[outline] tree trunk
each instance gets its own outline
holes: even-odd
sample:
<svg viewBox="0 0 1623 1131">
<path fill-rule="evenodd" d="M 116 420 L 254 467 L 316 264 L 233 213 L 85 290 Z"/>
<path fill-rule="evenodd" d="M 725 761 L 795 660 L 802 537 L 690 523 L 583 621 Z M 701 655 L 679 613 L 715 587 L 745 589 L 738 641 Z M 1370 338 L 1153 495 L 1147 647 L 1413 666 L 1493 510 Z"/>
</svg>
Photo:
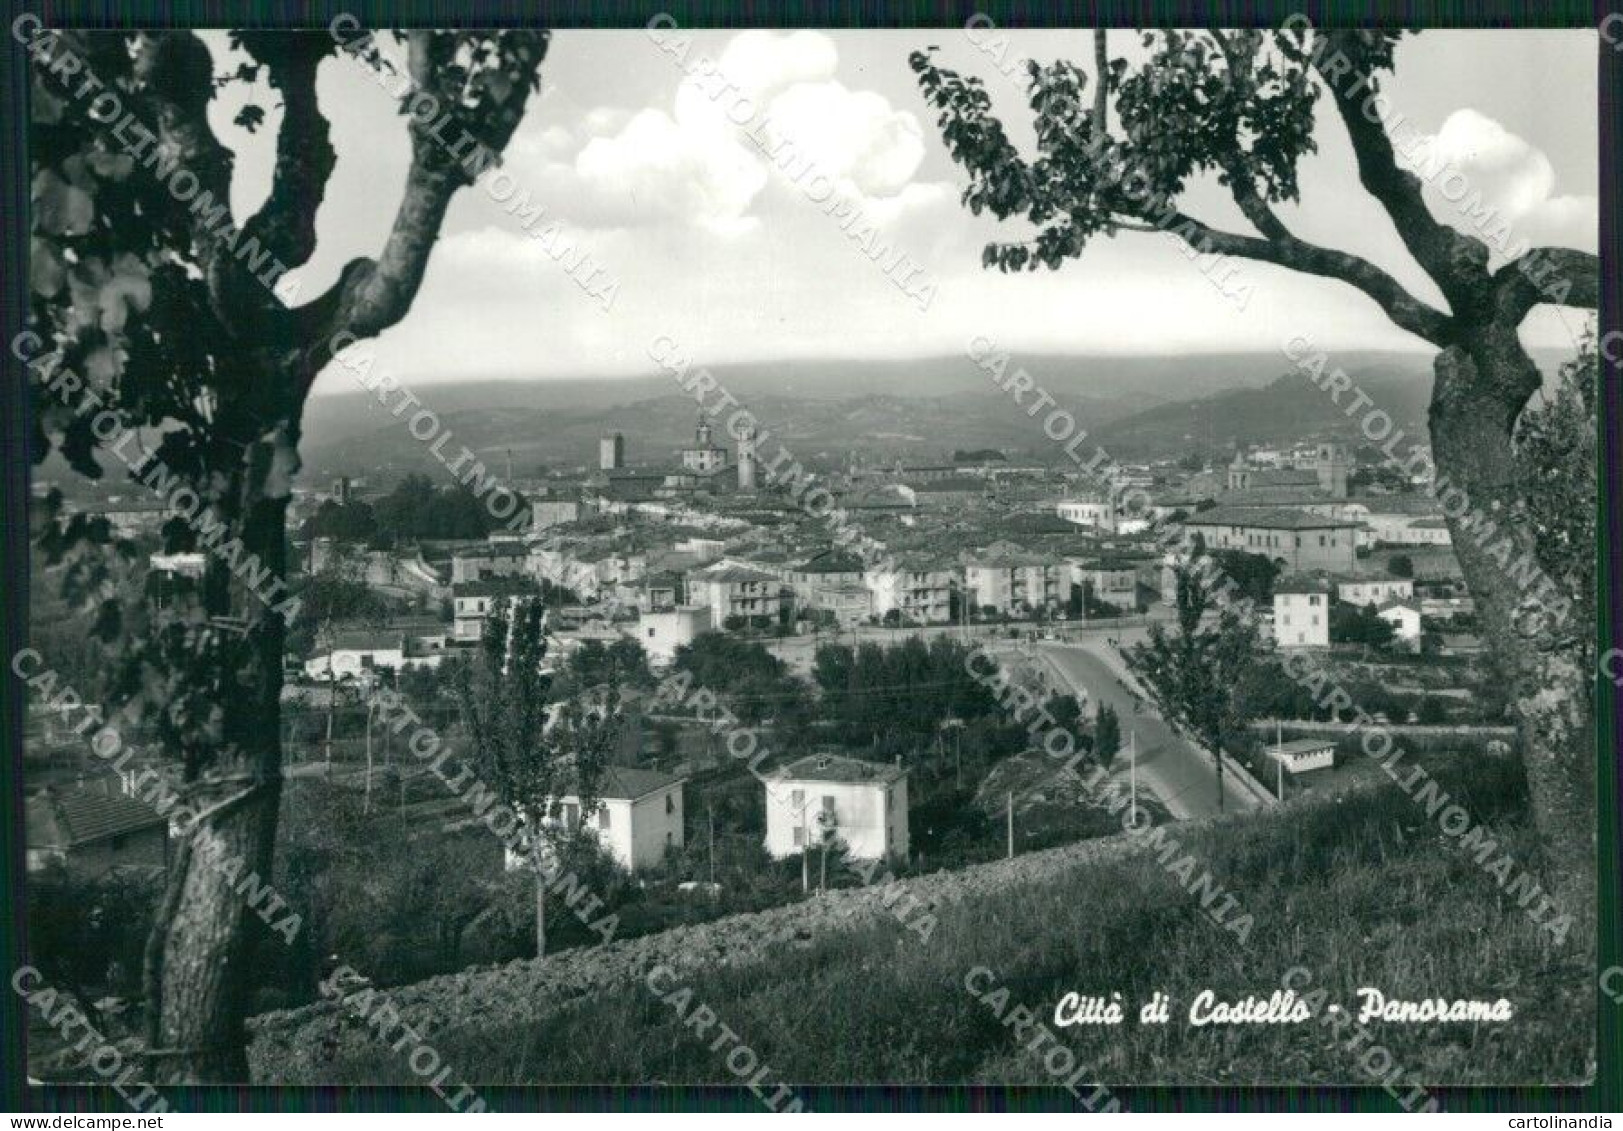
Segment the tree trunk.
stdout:
<svg viewBox="0 0 1623 1131">
<path fill-rule="evenodd" d="M 1491 654 L 1516 709 L 1532 811 L 1546 857 L 1545 871 L 1562 913 L 1593 921 L 1596 869 L 1595 751 L 1588 685 L 1593 676 L 1583 664 L 1583 636 L 1594 628 L 1559 616 L 1559 606 L 1569 598 L 1562 578 L 1550 578 L 1553 588 L 1518 580 L 1516 563 L 1537 558 L 1534 528 L 1526 514 L 1510 443 L 1517 417 L 1543 379 L 1511 329 L 1488 327 L 1438 356 L 1430 416 L 1431 436 L 1445 513 L 1457 556 Z M 1470 497 L 1463 512 L 1452 486 Z"/>
<path fill-rule="evenodd" d="M 532 810 L 530 827 L 532 831 L 531 840 L 532 861 L 535 872 L 535 922 L 536 956 L 538 960 L 544 957 L 546 950 L 546 882 L 544 863 L 544 851 L 541 832 L 540 812 L 538 808 Z"/>
<path fill-rule="evenodd" d="M 236 587 L 238 627 L 214 628 L 236 647 L 219 664 L 220 741 L 206 758 L 196 750 L 182 751 L 190 812 L 207 813 L 183 844 L 148 941 L 145 964 L 150 1078 L 155 1083 L 248 1082 L 243 1022 L 250 1002 L 254 930 L 248 916 L 259 916 L 242 895 L 251 872 L 265 885 L 270 881 L 281 788 L 280 702 L 285 625 L 261 598 Z M 211 494 L 230 536 L 241 538 L 244 558 L 251 553 L 278 578 L 285 577 L 285 497 L 266 497 L 261 491 L 270 442 L 252 444 L 247 465 L 231 473 L 232 491 Z M 233 585 L 218 554 L 211 553 L 204 583 L 204 608 L 213 617 L 232 614 Z M 279 900 L 262 896 L 255 901 L 271 921 L 285 918 Z M 229 779 L 200 787 L 200 780 Z"/>
</svg>

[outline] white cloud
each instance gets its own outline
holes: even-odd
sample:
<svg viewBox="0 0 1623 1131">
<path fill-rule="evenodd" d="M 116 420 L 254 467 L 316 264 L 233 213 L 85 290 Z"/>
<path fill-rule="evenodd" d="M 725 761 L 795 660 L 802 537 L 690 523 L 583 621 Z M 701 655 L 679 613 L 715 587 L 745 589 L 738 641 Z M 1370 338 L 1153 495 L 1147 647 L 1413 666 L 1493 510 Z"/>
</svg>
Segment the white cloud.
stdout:
<svg viewBox="0 0 1623 1131">
<path fill-rule="evenodd" d="M 1598 230 L 1598 203 L 1593 195 L 1556 195 L 1556 172 L 1545 152 L 1479 111 L 1467 108 L 1452 112 L 1436 135 L 1423 139 L 1412 151 L 1412 164 L 1425 178 L 1427 169 L 1438 169 L 1424 190 L 1433 211 L 1445 222 L 1484 237 L 1494 250 L 1496 262 L 1525 244 L 1554 244 L 1590 249 L 1595 246 Z M 1467 188 L 1444 170 L 1458 170 Z M 1473 217 L 1486 215 L 1483 209 L 1493 209 L 1493 219 L 1482 220 Z"/>
<path fill-rule="evenodd" d="M 728 136 L 674 119 L 662 110 L 648 109 L 637 113 L 614 138 L 593 138 L 576 158 L 575 169 L 589 191 L 600 194 L 606 204 L 624 209 L 627 223 L 673 219 L 688 220 L 723 230 L 739 226 L 750 203 L 767 181 L 762 165 Z"/>
<path fill-rule="evenodd" d="M 830 37 L 810 30 L 787 34 L 754 29 L 731 37 L 711 69 L 689 58 L 697 72 L 680 80 L 669 111 L 648 107 L 611 129 L 603 128 L 613 117 L 587 116 L 593 137 L 575 158 L 573 172 L 596 199 L 595 211 L 613 210 L 627 226 L 679 219 L 730 236 L 755 229 L 759 218 L 751 214 L 768 182 L 771 162 L 745 132 L 758 127 L 762 136 L 792 144 L 797 168 L 809 167 L 875 204 L 904 192 L 925 156 L 924 134 L 916 117 L 873 91 L 853 90 L 833 79 L 839 56 Z"/>
<path fill-rule="evenodd" d="M 791 144 L 800 160 L 809 160 L 813 168 L 827 176 L 848 179 L 867 195 L 892 195 L 905 187 L 924 157 L 924 143 L 920 123 L 912 113 L 894 110 L 886 99 L 870 91 L 851 91 L 837 81 L 796 84 L 771 100 L 766 130 L 773 139 Z"/>
</svg>

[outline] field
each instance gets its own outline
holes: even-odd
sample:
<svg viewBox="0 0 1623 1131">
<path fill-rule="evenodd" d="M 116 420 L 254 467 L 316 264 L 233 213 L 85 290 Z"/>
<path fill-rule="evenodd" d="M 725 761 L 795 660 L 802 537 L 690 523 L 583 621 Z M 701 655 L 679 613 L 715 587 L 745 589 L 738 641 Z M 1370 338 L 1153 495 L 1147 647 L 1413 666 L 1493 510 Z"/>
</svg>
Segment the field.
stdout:
<svg viewBox="0 0 1623 1131">
<path fill-rule="evenodd" d="M 1255 920 L 1244 942 L 1203 914 L 1196 900 L 1148 855 L 1078 868 L 1060 880 L 1032 883 L 944 909 L 928 941 L 887 922 L 823 939 L 759 963 L 691 979 L 691 1004 L 679 1011 L 643 985 L 627 985 L 520 1028 L 481 1025 L 476 1017 L 434 1035 L 439 1051 L 481 1083 L 733 1083 L 723 1060 L 682 1021 L 701 1003 L 755 1052 L 777 1081 L 860 1083 L 1053 1083 L 1039 1057 L 1021 1050 L 991 1007 L 964 987 L 970 971 L 980 967 L 1045 1022 L 1064 993 L 1120 995 L 1129 1008 L 1125 1024 L 1057 1031 L 1091 1079 L 1111 1083 L 1376 1083 L 1396 1077 L 1450 1085 L 1572 1082 L 1592 1072 L 1592 927 L 1582 919 L 1562 945 L 1531 920 L 1472 860 L 1452 850 L 1411 800 L 1391 787 L 1291 807 L 1265 816 L 1180 830 L 1188 847 Z M 1297 966 L 1335 1002 L 1356 1008 L 1359 987 L 1376 986 L 1393 998 L 1510 999 L 1516 1015 L 1506 1024 L 1371 1024 L 1360 1044 L 1320 1023 L 1194 1028 L 1185 1021 L 1190 1001 L 1207 988 L 1223 1000 L 1270 995 Z M 1436 776 L 1520 864 L 1537 862 L 1519 771 L 1509 759 L 1453 760 L 1437 767 Z M 405 1080 L 404 1063 L 382 1046 L 334 1067 L 339 1079 Z M 1159 989 L 1173 999 L 1169 1024 L 1139 1025 L 1135 1008 Z M 1370 1076 L 1368 1050 L 1378 1043 L 1388 1056 L 1380 1078 Z"/>
</svg>

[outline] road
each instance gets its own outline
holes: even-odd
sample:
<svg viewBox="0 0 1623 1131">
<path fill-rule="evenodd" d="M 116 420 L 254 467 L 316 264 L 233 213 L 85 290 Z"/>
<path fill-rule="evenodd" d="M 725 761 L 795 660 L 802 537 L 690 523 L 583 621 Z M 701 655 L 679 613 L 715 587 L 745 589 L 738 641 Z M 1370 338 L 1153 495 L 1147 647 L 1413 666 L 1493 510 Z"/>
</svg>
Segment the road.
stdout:
<svg viewBox="0 0 1623 1131">
<path fill-rule="evenodd" d="M 1101 653 L 1109 645 L 1091 633 L 1079 644 L 1045 642 L 1036 646 L 1074 691 L 1085 690 L 1092 702 L 1112 705 L 1121 720 L 1124 742 L 1131 731 L 1137 737 L 1137 765 L 1140 778 L 1164 803 L 1175 818 L 1186 819 L 1218 814 L 1215 767 L 1206 753 L 1174 732 L 1147 700 L 1140 703 L 1139 712 L 1134 714 L 1134 698 Z M 1232 772 L 1224 772 L 1225 812 L 1242 813 L 1258 808 L 1259 801 L 1249 792 L 1236 784 Z M 1131 639 L 1141 634 L 1127 629 L 1119 637 Z M 1125 749 L 1117 757 L 1126 758 Z"/>
</svg>

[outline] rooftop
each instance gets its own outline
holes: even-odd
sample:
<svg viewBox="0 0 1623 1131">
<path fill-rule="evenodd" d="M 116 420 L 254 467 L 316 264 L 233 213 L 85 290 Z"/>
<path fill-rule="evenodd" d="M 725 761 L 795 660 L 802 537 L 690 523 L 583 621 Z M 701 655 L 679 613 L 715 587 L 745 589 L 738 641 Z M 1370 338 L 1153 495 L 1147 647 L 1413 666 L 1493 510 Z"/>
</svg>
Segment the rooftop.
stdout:
<svg viewBox="0 0 1623 1131">
<path fill-rule="evenodd" d="M 398 631 L 357 629 L 337 632 L 333 640 L 333 650 L 371 651 L 388 650 L 404 650 L 404 635 Z"/>
<path fill-rule="evenodd" d="M 763 570 L 755 569 L 737 565 L 720 565 L 698 571 L 694 576 L 695 580 L 702 582 L 745 583 L 769 583 L 779 580 L 776 576 Z"/>
<path fill-rule="evenodd" d="M 1323 751 L 1335 745 L 1335 739 L 1326 737 L 1299 739 L 1287 742 L 1269 745 L 1265 752 L 1271 756 L 1282 756 L 1287 757 Z"/>
<path fill-rule="evenodd" d="M 653 769 L 610 766 L 604 768 L 597 795 L 604 800 L 636 800 L 654 792 L 685 781 L 685 777 Z"/>
<path fill-rule="evenodd" d="M 1300 575 L 1286 578 L 1274 584 L 1273 591 L 1275 595 L 1287 594 L 1329 594 L 1331 585 L 1325 578 L 1309 575 Z"/>
<path fill-rule="evenodd" d="M 151 828 L 164 828 L 167 822 L 151 807 L 120 792 L 97 793 L 78 788 L 63 792 L 51 791 L 28 799 L 26 808 L 27 844 L 40 847 L 68 848 L 92 843 Z"/>
<path fill-rule="evenodd" d="M 1355 528 L 1356 523 L 1296 510 L 1274 507 L 1242 507 L 1221 506 L 1186 517 L 1185 526 L 1236 526 L 1262 529 L 1295 530 Z"/>
<path fill-rule="evenodd" d="M 868 762 L 836 754 L 811 754 L 780 767 L 773 775 L 774 779 L 788 781 L 815 781 L 849 783 L 883 783 L 898 780 L 906 776 L 907 771 L 899 765 Z"/>
</svg>

